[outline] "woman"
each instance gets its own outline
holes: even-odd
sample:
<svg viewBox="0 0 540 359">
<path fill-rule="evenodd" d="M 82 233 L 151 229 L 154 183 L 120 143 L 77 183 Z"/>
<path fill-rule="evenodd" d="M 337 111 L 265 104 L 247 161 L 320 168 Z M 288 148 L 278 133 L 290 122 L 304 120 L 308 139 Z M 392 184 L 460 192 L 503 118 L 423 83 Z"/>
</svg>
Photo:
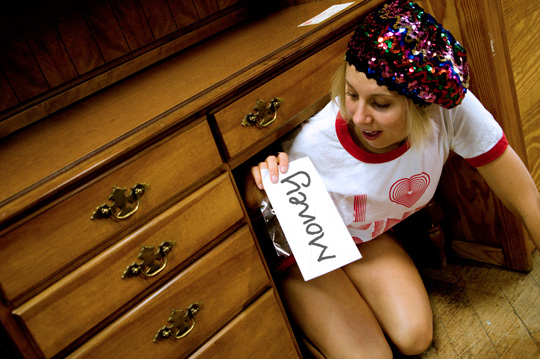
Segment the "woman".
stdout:
<svg viewBox="0 0 540 359">
<path fill-rule="evenodd" d="M 500 126 L 467 88 L 469 76 L 465 49 L 439 24 L 414 3 L 402 0 L 395 0 L 368 14 L 350 39 L 344 63 L 335 76 L 332 88 L 333 101 L 301 127 L 286 151 L 270 157 L 252 169 L 253 180 L 259 189 L 263 189 L 260 169 L 268 169 L 273 182 L 278 182 L 280 173 L 287 173 L 289 160 L 310 156 L 364 258 L 308 282 L 304 281 L 296 264 L 290 263 L 281 267 L 278 282 L 285 305 L 303 335 L 306 345 L 316 358 L 392 358 L 392 345 L 405 355 L 421 354 L 431 343 L 433 330 L 431 307 L 420 276 L 411 260 L 389 230 L 392 226 L 426 205 L 434 194 L 450 149 L 462 156 L 475 167 L 506 206 L 523 220 L 536 246 L 540 249 L 540 197 L 526 168 L 509 145 Z"/>
</svg>

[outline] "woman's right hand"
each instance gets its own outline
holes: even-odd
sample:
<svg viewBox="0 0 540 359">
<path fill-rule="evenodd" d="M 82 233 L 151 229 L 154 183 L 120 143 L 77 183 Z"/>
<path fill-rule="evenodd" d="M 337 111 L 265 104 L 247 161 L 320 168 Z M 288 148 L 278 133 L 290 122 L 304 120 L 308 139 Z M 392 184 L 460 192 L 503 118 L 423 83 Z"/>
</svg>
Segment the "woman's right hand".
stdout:
<svg viewBox="0 0 540 359">
<path fill-rule="evenodd" d="M 269 169 L 272 182 L 276 183 L 279 179 L 279 173 L 286 173 L 288 170 L 288 154 L 281 152 L 274 156 L 267 157 L 265 161 L 258 164 L 258 166 L 253 166 L 245 177 L 244 194 L 244 200 L 246 205 L 249 210 L 253 210 L 259 208 L 261 202 L 266 196 L 266 195 L 262 181 L 261 169 Z"/>
<path fill-rule="evenodd" d="M 279 179 L 279 173 L 285 173 L 288 171 L 289 161 L 287 153 L 283 152 L 279 152 L 276 156 L 268 156 L 265 161 L 258 164 L 258 166 L 251 167 L 251 173 L 256 185 L 260 190 L 264 189 L 261 172 L 261 169 L 267 169 L 272 183 L 277 183 Z"/>
</svg>

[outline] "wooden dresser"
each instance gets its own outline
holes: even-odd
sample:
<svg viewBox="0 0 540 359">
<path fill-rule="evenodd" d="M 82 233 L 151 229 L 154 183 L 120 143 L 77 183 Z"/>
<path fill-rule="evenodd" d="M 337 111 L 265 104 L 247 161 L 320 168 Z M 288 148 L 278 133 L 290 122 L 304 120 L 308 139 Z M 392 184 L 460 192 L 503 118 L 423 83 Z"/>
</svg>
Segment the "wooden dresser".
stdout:
<svg viewBox="0 0 540 359">
<path fill-rule="evenodd" d="M 343 57 L 346 43 L 360 16 L 384 1 L 360 0 L 320 24 L 297 26 L 332 6 L 349 1 L 270 0 L 260 1 L 221 0 L 201 1 L 161 0 L 130 1 L 102 0 L 77 2 L 45 0 L 0 15 L 0 183 L 0 354 L 37 358 L 300 358 L 301 352 L 271 276 L 263 241 L 259 242 L 242 199 L 242 169 L 257 162 L 253 159 L 327 103 L 330 78 Z M 449 164 L 442 188 L 455 250 L 464 256 L 520 270 L 530 270 L 530 253 L 521 225 L 463 165 Z M 520 127 L 514 124 L 517 105 L 513 80 L 505 75 L 508 43 L 492 11 L 508 9 L 484 0 L 479 13 L 473 0 L 419 0 L 420 4 L 451 29 L 470 51 L 474 90 L 502 125 L 513 146 L 525 159 Z"/>
<path fill-rule="evenodd" d="M 84 89 L 77 85 L 22 104 L 19 111 L 4 119 L 0 144 L 1 192 L 0 199 L 0 280 L 2 299 L 0 318 L 3 330 L 24 358 L 167 358 L 297 358 L 301 355 L 242 200 L 233 172 L 251 163 L 250 159 L 320 109 L 327 101 L 330 78 L 343 57 L 345 45 L 358 17 L 382 1 L 359 1 L 320 25 L 297 26 L 341 1 L 322 1 L 277 9 L 250 21 L 247 11 L 238 25 L 194 43 L 160 62 L 128 73 L 120 82 L 100 84 L 92 95 L 76 94 Z M 109 66 L 109 74 L 120 77 L 122 67 Z M 71 90 L 74 104 L 66 103 Z M 86 80 L 100 82 L 99 75 Z"/>
</svg>

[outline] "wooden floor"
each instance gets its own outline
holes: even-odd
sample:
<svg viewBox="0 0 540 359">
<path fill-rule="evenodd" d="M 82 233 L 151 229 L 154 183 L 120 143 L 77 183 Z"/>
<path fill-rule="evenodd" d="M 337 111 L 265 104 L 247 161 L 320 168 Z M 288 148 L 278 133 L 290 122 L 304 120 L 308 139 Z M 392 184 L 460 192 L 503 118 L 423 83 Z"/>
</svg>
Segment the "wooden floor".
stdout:
<svg viewBox="0 0 540 359">
<path fill-rule="evenodd" d="M 422 355 L 414 358 L 431 359 L 491 358 L 524 359 L 540 358 L 540 253 L 536 250 L 533 254 L 534 268 L 530 273 L 520 273 L 493 266 L 469 262 L 451 263 L 441 269 L 425 269 L 421 270 L 430 298 L 435 320 L 434 341 L 429 350 Z"/>
</svg>

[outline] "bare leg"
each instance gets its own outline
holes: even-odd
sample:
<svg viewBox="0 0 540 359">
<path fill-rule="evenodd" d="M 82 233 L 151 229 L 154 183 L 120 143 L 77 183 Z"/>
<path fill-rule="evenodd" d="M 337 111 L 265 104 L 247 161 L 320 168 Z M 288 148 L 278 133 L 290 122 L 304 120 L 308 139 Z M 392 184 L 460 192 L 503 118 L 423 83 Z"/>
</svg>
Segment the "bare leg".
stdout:
<svg viewBox="0 0 540 359">
<path fill-rule="evenodd" d="M 372 359 L 383 358 L 392 358 L 392 354 L 383 332 L 374 315 L 344 271 L 339 269 L 305 283 L 296 265 L 288 269 L 286 276 L 281 282 L 282 294 L 286 305 L 294 320 L 310 343 L 313 355 L 319 359 L 321 353 L 326 358 L 368 358 Z"/>
<path fill-rule="evenodd" d="M 369 306 L 385 332 L 401 353 L 408 355 L 418 354 L 426 350 L 432 341 L 433 331 L 433 318 L 428 296 L 420 276 L 414 264 L 407 254 L 392 236 L 384 234 L 374 240 L 363 244 L 360 248 L 364 258 L 343 268 Z"/>
<path fill-rule="evenodd" d="M 414 354 L 424 351 L 432 340 L 432 316 L 428 298 L 420 277 L 413 263 L 404 251 L 393 238 L 387 234 L 359 246 L 363 259 L 305 283 L 296 265 L 288 269 L 279 283 L 284 302 L 294 320 L 308 340 L 315 357 L 336 358 L 392 358 L 391 350 L 385 338 L 385 332 L 403 354 Z"/>
</svg>

